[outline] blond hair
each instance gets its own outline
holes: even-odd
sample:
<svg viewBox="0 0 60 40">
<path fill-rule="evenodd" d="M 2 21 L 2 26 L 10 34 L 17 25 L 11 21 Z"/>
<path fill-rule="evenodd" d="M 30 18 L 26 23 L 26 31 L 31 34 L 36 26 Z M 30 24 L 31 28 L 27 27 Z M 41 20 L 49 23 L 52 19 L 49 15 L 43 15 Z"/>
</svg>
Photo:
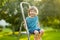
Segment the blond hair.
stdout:
<svg viewBox="0 0 60 40">
<path fill-rule="evenodd" d="M 37 7 L 33 6 L 31 6 L 28 10 L 28 15 L 29 15 L 30 10 L 33 10 L 37 13 L 35 14 L 38 15 L 38 11 Z"/>
</svg>

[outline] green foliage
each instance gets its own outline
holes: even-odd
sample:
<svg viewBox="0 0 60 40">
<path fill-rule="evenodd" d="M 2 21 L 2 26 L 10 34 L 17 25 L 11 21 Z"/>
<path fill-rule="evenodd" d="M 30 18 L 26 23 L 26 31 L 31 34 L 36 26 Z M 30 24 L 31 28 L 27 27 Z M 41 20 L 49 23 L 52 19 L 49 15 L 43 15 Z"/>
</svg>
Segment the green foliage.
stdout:
<svg viewBox="0 0 60 40">
<path fill-rule="evenodd" d="M 39 20 L 42 25 L 43 23 L 44 28 L 46 26 L 55 28 L 60 29 L 60 0 L 44 0 L 40 1 L 28 0 L 27 3 L 28 1 L 31 5 L 35 5 L 38 9 L 39 10 L 39 14 L 38 17 L 39 15 Z M 22 16 L 20 8 L 20 2 L 25 1 L 27 0 L 0 0 L 0 19 L 2 19 L 7 20 L 5 21 L 9 23 L 13 26 L 15 27 L 12 29 L 16 28 L 14 29 L 19 30 L 20 25 L 23 19 Z M 28 6 L 24 4 L 23 7 L 24 5 L 24 12 L 27 17 L 27 12 Z M 24 29 L 23 28 L 23 30 L 24 30 Z"/>
<path fill-rule="evenodd" d="M 1 0 L 1 2 L 0 0 L 1 4 L 0 7 L 1 5 L 0 10 L 0 19 L 4 19 L 5 21 L 9 23 L 13 26 L 16 26 L 14 27 L 18 29 L 16 29 L 17 31 L 20 26 L 22 20 L 22 16 L 20 10 L 21 12 L 20 7 L 20 2 L 24 1 L 22 0 Z"/>
<path fill-rule="evenodd" d="M 59 14 L 60 16 L 60 11 L 58 10 L 60 10 L 59 7 L 60 9 L 60 5 L 56 2 L 58 1 L 52 0 L 50 0 L 45 6 L 43 10 L 42 9 L 42 13 L 41 16 L 42 14 L 41 18 L 41 22 L 46 26 L 50 26 L 51 27 L 60 29 L 59 24 L 60 26 L 60 18 Z M 57 4 L 57 5 L 56 6 L 56 4 Z"/>
</svg>

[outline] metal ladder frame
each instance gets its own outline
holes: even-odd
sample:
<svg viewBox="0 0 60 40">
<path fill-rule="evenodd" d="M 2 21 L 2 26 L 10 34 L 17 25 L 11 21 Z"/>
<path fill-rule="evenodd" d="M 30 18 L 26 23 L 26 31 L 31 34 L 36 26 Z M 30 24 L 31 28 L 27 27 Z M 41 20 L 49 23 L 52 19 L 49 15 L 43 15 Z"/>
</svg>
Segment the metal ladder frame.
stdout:
<svg viewBox="0 0 60 40">
<path fill-rule="evenodd" d="M 21 5 L 26 4 L 30 7 L 30 4 L 26 2 L 21 2 L 20 5 L 23 18 L 24 23 L 26 28 L 26 32 L 21 32 L 23 22 L 21 25 L 19 32 L 20 36 L 19 34 L 20 37 L 21 33 L 25 34 L 23 33 L 27 34 L 28 38 L 28 40 L 30 40 L 30 36 L 29 32 L 26 21 L 24 13 L 23 6 Z"/>
</svg>

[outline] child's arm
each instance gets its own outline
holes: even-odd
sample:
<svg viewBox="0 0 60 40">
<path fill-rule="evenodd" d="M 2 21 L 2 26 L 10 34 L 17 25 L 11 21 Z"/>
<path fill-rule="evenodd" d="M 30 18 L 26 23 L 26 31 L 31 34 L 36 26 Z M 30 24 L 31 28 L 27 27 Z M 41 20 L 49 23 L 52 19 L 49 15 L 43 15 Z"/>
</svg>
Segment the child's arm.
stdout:
<svg viewBox="0 0 60 40">
<path fill-rule="evenodd" d="M 26 26 L 24 22 L 23 21 L 23 25 L 26 30 Z"/>
<path fill-rule="evenodd" d="M 26 30 L 26 25 L 24 21 L 23 24 L 23 25 Z"/>
<path fill-rule="evenodd" d="M 40 23 L 38 21 L 38 25 L 40 28 Z"/>
<path fill-rule="evenodd" d="M 25 23 L 26 22 L 22 21 L 22 25 L 25 29 Z"/>
<path fill-rule="evenodd" d="M 37 15 L 38 25 L 39 28 L 40 26 L 39 19 Z"/>
</svg>

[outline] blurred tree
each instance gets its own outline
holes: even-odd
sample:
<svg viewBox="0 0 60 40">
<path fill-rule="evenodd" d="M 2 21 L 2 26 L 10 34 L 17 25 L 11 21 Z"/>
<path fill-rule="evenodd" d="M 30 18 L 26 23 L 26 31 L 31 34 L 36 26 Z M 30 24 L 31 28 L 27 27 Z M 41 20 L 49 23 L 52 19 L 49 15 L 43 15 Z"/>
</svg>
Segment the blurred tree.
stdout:
<svg viewBox="0 0 60 40">
<path fill-rule="evenodd" d="M 60 24 L 60 15 L 59 17 L 60 13 L 60 1 L 58 0 L 52 0 L 48 1 L 44 8 L 40 11 L 43 13 L 40 14 L 41 22 L 46 26 L 48 26 L 56 28 L 60 28 L 59 26 Z M 59 3 L 58 4 L 58 2 L 59 2 Z"/>
<path fill-rule="evenodd" d="M 8 22 L 12 25 L 13 29 L 13 35 L 14 33 L 15 27 L 17 31 L 18 30 L 19 30 L 20 25 L 22 20 L 22 18 L 20 10 L 20 2 L 24 1 L 22 0 L 1 0 L 0 3 L 1 1 L 0 6 L 0 19 L 3 19 L 7 21 L 5 22 Z"/>
</svg>

